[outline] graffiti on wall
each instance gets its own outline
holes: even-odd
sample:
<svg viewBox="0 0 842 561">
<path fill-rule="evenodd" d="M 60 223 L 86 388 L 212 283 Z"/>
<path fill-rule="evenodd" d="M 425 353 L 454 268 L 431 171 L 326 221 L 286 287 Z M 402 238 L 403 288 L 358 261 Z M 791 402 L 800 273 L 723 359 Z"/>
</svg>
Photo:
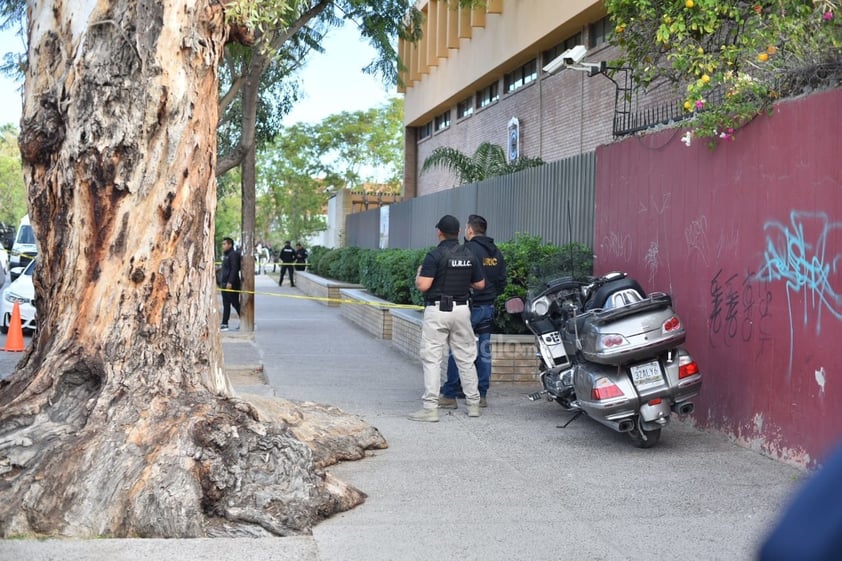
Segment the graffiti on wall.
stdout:
<svg viewBox="0 0 842 561">
<path fill-rule="evenodd" d="M 755 340 L 759 341 L 757 355 L 758 359 L 765 354 L 767 345 L 772 341 L 772 334 L 770 329 L 772 293 L 765 283 L 757 283 L 757 278 L 754 272 L 728 274 L 723 269 L 719 269 L 710 282 L 710 297 L 711 311 L 708 319 L 709 333 L 709 342 L 712 348 L 729 347 L 739 342 L 749 343 Z"/>
<path fill-rule="evenodd" d="M 762 267 L 756 276 L 760 280 L 785 283 L 790 326 L 790 356 L 788 374 L 791 375 L 794 340 L 794 314 L 792 296 L 799 295 L 803 303 L 802 324 L 807 327 L 812 321 L 817 334 L 821 333 L 823 314 L 828 313 L 837 320 L 842 320 L 842 251 L 842 247 L 830 247 L 829 240 L 834 240 L 833 235 L 842 236 L 842 222 L 831 222 L 826 212 L 802 211 L 792 210 L 787 224 L 776 221 L 769 221 L 764 226 L 766 237 Z"/>
<path fill-rule="evenodd" d="M 602 239 L 602 247 L 611 257 L 620 259 L 627 263 L 631 260 L 632 252 L 631 236 L 627 234 L 623 235 L 612 231 Z"/>
<path fill-rule="evenodd" d="M 703 261 L 705 267 L 709 266 L 707 257 L 708 249 L 708 243 L 707 239 L 708 233 L 708 224 L 706 216 L 701 215 L 689 223 L 685 229 L 685 239 L 687 244 L 688 254 L 698 253 Z"/>
</svg>

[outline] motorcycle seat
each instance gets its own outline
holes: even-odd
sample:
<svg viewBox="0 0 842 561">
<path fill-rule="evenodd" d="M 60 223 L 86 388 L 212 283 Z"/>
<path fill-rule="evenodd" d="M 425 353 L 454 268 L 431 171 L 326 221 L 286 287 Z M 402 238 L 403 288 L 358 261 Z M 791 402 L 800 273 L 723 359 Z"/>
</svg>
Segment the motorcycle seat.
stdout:
<svg viewBox="0 0 842 561">
<path fill-rule="evenodd" d="M 588 311 L 605 308 L 609 298 L 613 294 L 617 292 L 630 289 L 639 293 L 642 299 L 647 295 L 638 282 L 633 279 L 627 277 L 619 280 L 608 282 L 599 288 L 593 296 L 585 303 L 585 310 Z"/>
</svg>

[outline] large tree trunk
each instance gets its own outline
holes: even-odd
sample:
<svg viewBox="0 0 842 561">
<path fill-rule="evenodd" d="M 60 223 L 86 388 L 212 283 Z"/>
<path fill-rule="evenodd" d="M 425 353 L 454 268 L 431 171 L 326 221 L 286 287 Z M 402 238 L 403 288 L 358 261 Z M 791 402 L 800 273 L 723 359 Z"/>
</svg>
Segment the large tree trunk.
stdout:
<svg viewBox="0 0 842 561">
<path fill-rule="evenodd" d="M 28 186 L 30 207 L 40 251 L 36 277 L 38 331 L 16 374 L 0 384 L 0 535 L 35 534 L 187 537 L 211 535 L 280 534 L 308 531 L 313 521 L 362 501 L 362 494 L 331 481 L 314 465 L 313 452 L 280 421 L 263 421 L 254 406 L 233 397 L 221 364 L 212 252 L 215 194 L 215 149 L 217 61 L 225 40 L 222 5 L 212 0 L 106 0 L 78 2 L 32 2 L 29 15 L 29 57 L 20 143 Z"/>
</svg>

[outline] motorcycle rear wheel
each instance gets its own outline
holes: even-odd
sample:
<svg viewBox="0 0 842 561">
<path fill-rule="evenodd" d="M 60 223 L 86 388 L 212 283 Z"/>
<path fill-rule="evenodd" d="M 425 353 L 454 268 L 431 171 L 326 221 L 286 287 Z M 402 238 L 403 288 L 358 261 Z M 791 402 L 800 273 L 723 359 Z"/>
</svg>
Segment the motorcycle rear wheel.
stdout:
<svg viewBox="0 0 842 561">
<path fill-rule="evenodd" d="M 626 433 L 629 437 L 635 447 L 646 449 L 653 447 L 658 443 L 661 433 L 661 428 L 649 431 L 645 430 L 642 431 L 646 437 L 646 440 L 641 436 L 640 431 L 642 429 L 635 428 L 635 429 Z"/>
</svg>

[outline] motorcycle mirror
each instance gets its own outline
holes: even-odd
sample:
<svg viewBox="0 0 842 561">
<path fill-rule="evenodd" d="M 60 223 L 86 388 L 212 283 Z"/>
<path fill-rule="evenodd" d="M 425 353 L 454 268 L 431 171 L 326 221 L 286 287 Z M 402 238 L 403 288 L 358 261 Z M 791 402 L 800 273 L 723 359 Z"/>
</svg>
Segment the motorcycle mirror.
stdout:
<svg viewBox="0 0 842 561">
<path fill-rule="evenodd" d="M 516 314 L 524 312 L 524 300 L 519 297 L 509 298 L 505 303 L 505 308 L 508 314 Z"/>
</svg>

